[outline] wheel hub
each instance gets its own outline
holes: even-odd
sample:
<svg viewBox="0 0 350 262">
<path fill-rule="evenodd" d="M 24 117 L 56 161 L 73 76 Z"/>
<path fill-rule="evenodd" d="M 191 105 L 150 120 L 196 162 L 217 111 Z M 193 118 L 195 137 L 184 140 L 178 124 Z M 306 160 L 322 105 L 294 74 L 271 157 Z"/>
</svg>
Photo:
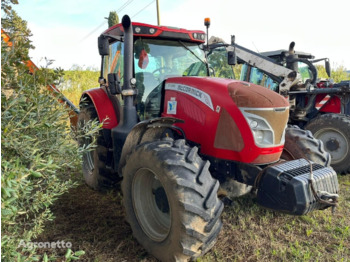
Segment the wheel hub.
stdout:
<svg viewBox="0 0 350 262">
<path fill-rule="evenodd" d="M 165 189 L 153 171 L 147 168 L 141 168 L 136 172 L 133 180 L 132 191 L 133 206 L 136 217 L 144 233 L 151 239 L 158 242 L 163 241 L 169 235 L 171 224 L 171 208 L 169 204 Z"/>
<path fill-rule="evenodd" d="M 163 187 L 160 187 L 155 190 L 153 190 L 153 193 L 155 198 L 156 204 L 159 210 L 164 213 L 169 213 L 169 205 L 167 197 L 165 191 Z"/>
<path fill-rule="evenodd" d="M 314 134 L 314 136 L 322 141 L 325 147 L 326 151 L 330 153 L 332 160 L 332 164 L 335 164 L 340 162 L 343 161 L 347 154 L 350 149 L 346 138 L 343 133 L 342 133 L 335 129 L 331 128 L 326 128 L 320 130 Z"/>
<path fill-rule="evenodd" d="M 340 146 L 338 141 L 334 138 L 330 138 L 325 144 L 327 152 L 328 151 L 336 151 Z"/>
</svg>

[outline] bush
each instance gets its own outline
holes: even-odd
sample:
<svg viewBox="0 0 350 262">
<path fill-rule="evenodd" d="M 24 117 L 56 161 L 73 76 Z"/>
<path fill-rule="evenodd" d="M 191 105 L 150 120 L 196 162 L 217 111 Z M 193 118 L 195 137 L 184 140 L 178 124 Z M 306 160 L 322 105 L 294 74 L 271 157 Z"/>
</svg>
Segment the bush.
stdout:
<svg viewBox="0 0 350 262">
<path fill-rule="evenodd" d="M 50 207 L 57 198 L 75 185 L 74 174 L 80 173 L 81 161 L 81 154 L 85 149 L 79 148 L 77 144 L 72 138 L 72 132 L 68 124 L 68 111 L 49 92 L 46 87 L 47 83 L 51 83 L 62 75 L 62 70 L 55 71 L 44 69 L 38 71 L 31 75 L 23 62 L 28 59 L 28 49 L 31 45 L 29 40 L 30 32 L 26 27 L 26 23 L 19 18 L 13 11 L 9 11 L 9 15 L 3 21 L 3 26 L 7 26 L 11 35 L 12 46 L 8 46 L 2 39 L 1 46 L 1 60 L 2 64 L 1 81 L 1 142 L 2 148 L 1 155 L 2 159 L 1 166 L 1 203 L 2 225 L 1 258 L 5 261 L 36 261 L 40 259 L 35 248 L 25 247 L 19 244 L 33 241 L 43 230 L 45 222 L 53 219 Z M 99 128 L 94 122 L 89 133 L 94 134 L 98 132 Z M 66 261 L 74 255 L 71 250 L 67 250 Z M 47 260 L 46 253 L 42 259 Z M 22 25 L 20 29 L 16 24 Z"/>
</svg>

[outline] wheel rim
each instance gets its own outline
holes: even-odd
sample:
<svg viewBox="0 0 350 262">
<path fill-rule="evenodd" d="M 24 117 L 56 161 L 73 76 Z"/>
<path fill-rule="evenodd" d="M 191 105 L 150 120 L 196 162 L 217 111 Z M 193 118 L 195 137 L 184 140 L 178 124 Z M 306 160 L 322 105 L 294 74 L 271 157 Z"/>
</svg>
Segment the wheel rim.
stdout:
<svg viewBox="0 0 350 262">
<path fill-rule="evenodd" d="M 133 206 L 137 219 L 145 234 L 151 239 L 158 242 L 163 241 L 168 235 L 170 231 L 171 221 L 171 210 L 166 193 L 160 181 L 158 180 L 156 175 L 149 169 L 145 168 L 141 168 L 136 173 L 133 180 L 132 191 Z"/>
<path fill-rule="evenodd" d="M 331 157 L 331 161 L 333 165 L 340 162 L 344 160 L 349 150 L 349 146 L 346 138 L 342 133 L 335 129 L 329 128 L 325 129 L 320 130 L 314 134 L 314 136 L 322 141 L 325 147 L 325 150 L 330 153 Z"/>
<path fill-rule="evenodd" d="M 86 166 L 87 170 L 92 171 L 94 170 L 93 151 L 88 151 L 83 154 L 83 165 Z M 88 138 L 84 138 L 83 142 L 83 146 L 87 146 L 91 143 L 92 139 Z"/>
<path fill-rule="evenodd" d="M 84 159 L 83 159 L 85 163 L 88 170 L 93 171 L 94 167 L 93 156 L 93 151 L 88 152 L 84 153 Z"/>
</svg>

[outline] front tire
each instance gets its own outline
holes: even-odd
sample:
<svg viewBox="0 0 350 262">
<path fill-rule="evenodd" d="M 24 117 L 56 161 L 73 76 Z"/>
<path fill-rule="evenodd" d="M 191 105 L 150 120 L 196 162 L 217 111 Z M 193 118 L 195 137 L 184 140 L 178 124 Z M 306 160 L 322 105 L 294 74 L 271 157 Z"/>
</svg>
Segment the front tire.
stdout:
<svg viewBox="0 0 350 262">
<path fill-rule="evenodd" d="M 113 187 L 120 179 L 118 175 L 112 171 L 112 168 L 107 166 L 106 162 L 109 157 L 108 154 L 111 154 L 111 146 L 108 142 L 104 137 L 102 130 L 100 130 L 96 138 L 97 140 L 95 149 L 91 151 L 83 153 L 83 164 L 82 166 L 84 179 L 87 185 L 93 189 L 102 191 Z M 98 121 L 98 116 L 95 108 L 93 103 L 82 108 L 78 116 L 78 132 L 82 135 L 87 131 L 84 127 L 88 126 L 89 121 L 96 120 Z M 80 146 L 87 146 L 92 142 L 92 138 L 88 136 L 80 137 L 78 140 Z"/>
<path fill-rule="evenodd" d="M 163 140 L 147 142 L 136 147 L 129 157 L 123 171 L 122 189 L 124 206 L 126 211 L 126 218 L 132 229 L 134 237 L 151 254 L 162 261 L 185 261 L 201 256 L 214 245 L 222 225 L 220 217 L 224 206 L 217 196 L 219 182 L 211 177 L 209 170 L 209 162 L 201 159 L 197 153 L 197 147 L 192 148 L 186 145 L 183 139 L 174 141 L 168 138 Z"/>
<path fill-rule="evenodd" d="M 316 138 L 320 139 L 323 143 L 326 151 L 330 153 L 332 159 L 331 164 L 336 172 L 345 174 L 350 173 L 350 117 L 345 115 L 339 114 L 325 114 L 319 116 L 308 123 L 305 129 L 310 130 Z"/>
<path fill-rule="evenodd" d="M 301 129 L 297 126 L 293 126 L 289 125 L 286 129 L 285 138 L 285 143 L 281 158 L 285 160 L 292 160 L 297 159 L 304 158 L 324 166 L 329 166 L 331 161 L 330 154 L 324 150 L 324 147 L 322 141 L 315 138 L 310 131 L 305 130 Z"/>
</svg>

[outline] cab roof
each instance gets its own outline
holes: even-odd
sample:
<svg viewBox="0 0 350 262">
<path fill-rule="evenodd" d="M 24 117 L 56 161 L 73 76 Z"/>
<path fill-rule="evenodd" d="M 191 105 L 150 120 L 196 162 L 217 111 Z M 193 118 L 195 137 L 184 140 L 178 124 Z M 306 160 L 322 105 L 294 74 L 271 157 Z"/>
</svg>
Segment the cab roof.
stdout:
<svg viewBox="0 0 350 262">
<path fill-rule="evenodd" d="M 177 28 L 166 26 L 158 26 L 142 23 L 136 22 L 132 22 L 134 37 L 137 36 L 150 38 L 173 39 L 185 41 L 190 42 L 205 43 L 205 35 L 204 31 L 198 30 L 189 30 L 181 28 Z M 122 24 L 117 24 L 104 31 L 102 34 L 103 35 L 111 38 L 110 43 L 114 39 L 123 37 L 124 31 Z"/>
</svg>

